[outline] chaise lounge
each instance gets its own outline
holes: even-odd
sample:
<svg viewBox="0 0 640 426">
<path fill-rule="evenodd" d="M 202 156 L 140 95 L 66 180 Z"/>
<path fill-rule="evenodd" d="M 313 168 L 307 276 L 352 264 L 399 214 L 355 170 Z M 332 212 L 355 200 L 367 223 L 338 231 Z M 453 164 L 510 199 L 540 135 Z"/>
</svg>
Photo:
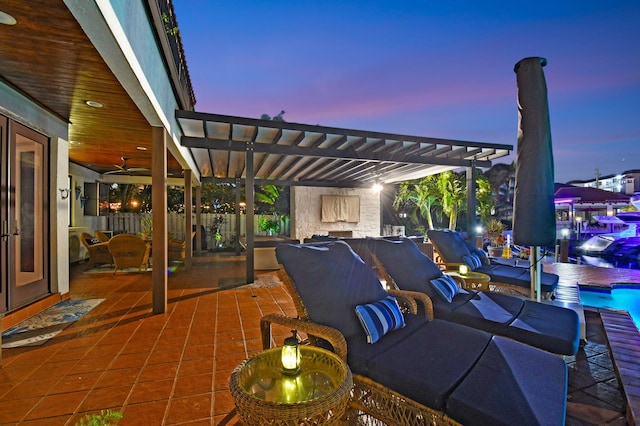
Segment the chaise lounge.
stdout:
<svg viewBox="0 0 640 426">
<path fill-rule="evenodd" d="M 389 296 L 372 270 L 342 240 L 323 243 L 279 245 L 276 250 L 277 259 L 282 266 L 282 278 L 297 308 L 299 320 L 273 314 L 262 319 L 263 345 L 269 345 L 271 323 L 281 324 L 328 340 L 336 352 L 346 360 L 353 374 L 355 386 L 348 406 L 389 424 L 400 425 L 436 424 L 549 425 L 564 425 L 567 390 L 567 367 L 560 357 L 516 341 L 451 322 L 419 316 L 414 313 L 399 313 L 397 306 L 391 310 L 397 322 L 382 321 L 375 315 L 356 314 L 356 310 L 370 312 L 389 302 Z M 399 300 L 407 293 L 398 292 Z"/>
<path fill-rule="evenodd" d="M 480 329 L 495 334 L 511 338 L 547 351 L 564 355 L 575 355 L 579 347 L 580 335 L 580 327 L 578 315 L 573 310 L 498 293 L 482 292 L 462 289 L 449 300 L 439 293 L 433 281 L 444 277 L 443 273 L 435 263 L 420 251 L 414 242 L 406 238 L 392 239 L 368 239 L 368 246 L 379 270 L 389 283 L 395 284 L 401 290 L 414 291 L 426 294 L 430 299 L 435 317 Z"/>
<path fill-rule="evenodd" d="M 520 267 L 491 263 L 481 250 L 476 249 L 456 232 L 448 230 L 429 230 L 427 234 L 430 241 L 447 268 L 456 268 L 461 264 L 467 264 L 471 270 L 485 274 L 490 276 L 491 281 L 490 285 L 495 287 L 497 291 L 507 291 L 526 296 L 530 296 L 531 279 L 529 269 Z M 541 293 L 548 298 L 555 292 L 559 279 L 558 275 L 542 272 L 540 285 Z M 479 260 L 471 260 L 477 257 Z"/>
</svg>

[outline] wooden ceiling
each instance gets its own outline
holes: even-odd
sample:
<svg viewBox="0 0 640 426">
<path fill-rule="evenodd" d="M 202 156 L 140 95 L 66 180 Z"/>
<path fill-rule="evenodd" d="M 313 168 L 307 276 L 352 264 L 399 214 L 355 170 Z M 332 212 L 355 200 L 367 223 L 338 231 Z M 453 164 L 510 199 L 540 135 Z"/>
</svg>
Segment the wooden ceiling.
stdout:
<svg viewBox="0 0 640 426">
<path fill-rule="evenodd" d="M 69 160 L 100 173 L 113 170 L 122 163 L 121 157 L 128 157 L 127 166 L 137 168 L 145 168 L 150 171 L 137 174 L 150 175 L 151 165 L 151 127 L 95 49 L 65 5 L 62 0 L 3 0 L 0 4 L 0 9 L 17 19 L 17 25 L 0 25 L 0 77 L 4 82 L 18 90 L 57 116 L 69 122 Z M 168 174 L 173 177 L 182 177 L 182 167 L 169 153 Z M 103 108 L 94 108 L 85 104 L 87 100 L 102 103 Z"/>
</svg>

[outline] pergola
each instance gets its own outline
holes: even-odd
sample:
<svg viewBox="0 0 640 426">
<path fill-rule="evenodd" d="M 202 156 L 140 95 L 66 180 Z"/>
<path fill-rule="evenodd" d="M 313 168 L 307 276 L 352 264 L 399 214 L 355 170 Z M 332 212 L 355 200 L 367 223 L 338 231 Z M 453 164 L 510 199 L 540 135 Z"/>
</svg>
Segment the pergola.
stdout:
<svg viewBox="0 0 640 426">
<path fill-rule="evenodd" d="M 507 155 L 514 149 L 512 145 L 442 139 L 284 122 L 178 110 L 175 116 L 182 129 L 181 145 L 189 148 L 203 181 L 228 182 L 246 186 L 247 223 L 253 223 L 254 185 L 270 184 L 283 186 L 368 187 L 375 183 L 394 183 L 418 178 L 454 169 L 465 168 L 467 177 L 467 197 L 468 211 L 475 211 L 476 202 L 475 193 L 476 168 L 490 168 L 493 160 Z M 247 232 L 247 281 L 253 281 L 253 257 L 254 235 Z M 474 215 L 468 215 L 468 230 L 473 227 Z M 238 202 L 240 193 L 238 188 L 235 194 Z"/>
</svg>

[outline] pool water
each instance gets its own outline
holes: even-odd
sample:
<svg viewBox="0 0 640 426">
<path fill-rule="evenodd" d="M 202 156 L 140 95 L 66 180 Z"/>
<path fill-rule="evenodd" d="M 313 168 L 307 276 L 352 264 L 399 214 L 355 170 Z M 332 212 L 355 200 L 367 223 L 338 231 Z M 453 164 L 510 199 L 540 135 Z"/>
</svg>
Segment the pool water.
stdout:
<svg viewBox="0 0 640 426">
<path fill-rule="evenodd" d="M 619 286 L 615 286 L 611 291 L 607 289 L 580 288 L 581 303 L 585 306 L 600 308 L 607 308 L 628 311 L 638 328 L 640 329 L 640 286 L 631 287 Z"/>
</svg>

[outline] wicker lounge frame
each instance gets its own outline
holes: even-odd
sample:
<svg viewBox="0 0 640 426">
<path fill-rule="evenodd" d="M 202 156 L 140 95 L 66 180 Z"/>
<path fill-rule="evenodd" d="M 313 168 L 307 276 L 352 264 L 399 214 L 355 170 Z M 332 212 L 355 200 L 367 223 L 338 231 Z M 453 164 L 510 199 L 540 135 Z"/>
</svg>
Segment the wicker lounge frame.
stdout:
<svg viewBox="0 0 640 426">
<path fill-rule="evenodd" d="M 388 424 L 413 426 L 429 424 L 446 425 L 460 425 L 443 412 L 427 407 L 364 376 L 357 374 L 353 374 L 353 387 L 348 405 L 347 420 L 354 420 L 363 415 L 370 416 Z M 347 345 L 344 337 L 337 329 L 311 322 L 307 310 L 290 277 L 280 265 L 279 276 L 292 299 L 297 310 L 298 318 L 293 318 L 277 314 L 266 315 L 261 320 L 262 345 L 264 349 L 269 348 L 271 343 L 271 325 L 275 324 L 298 330 L 308 335 L 310 344 L 317 344 L 321 339 L 331 344 L 335 353 L 346 362 L 347 358 Z M 415 298 L 422 300 L 427 299 L 430 307 L 430 301 L 424 294 L 396 290 L 391 292 L 405 309 L 414 314 L 418 311 Z"/>
</svg>

